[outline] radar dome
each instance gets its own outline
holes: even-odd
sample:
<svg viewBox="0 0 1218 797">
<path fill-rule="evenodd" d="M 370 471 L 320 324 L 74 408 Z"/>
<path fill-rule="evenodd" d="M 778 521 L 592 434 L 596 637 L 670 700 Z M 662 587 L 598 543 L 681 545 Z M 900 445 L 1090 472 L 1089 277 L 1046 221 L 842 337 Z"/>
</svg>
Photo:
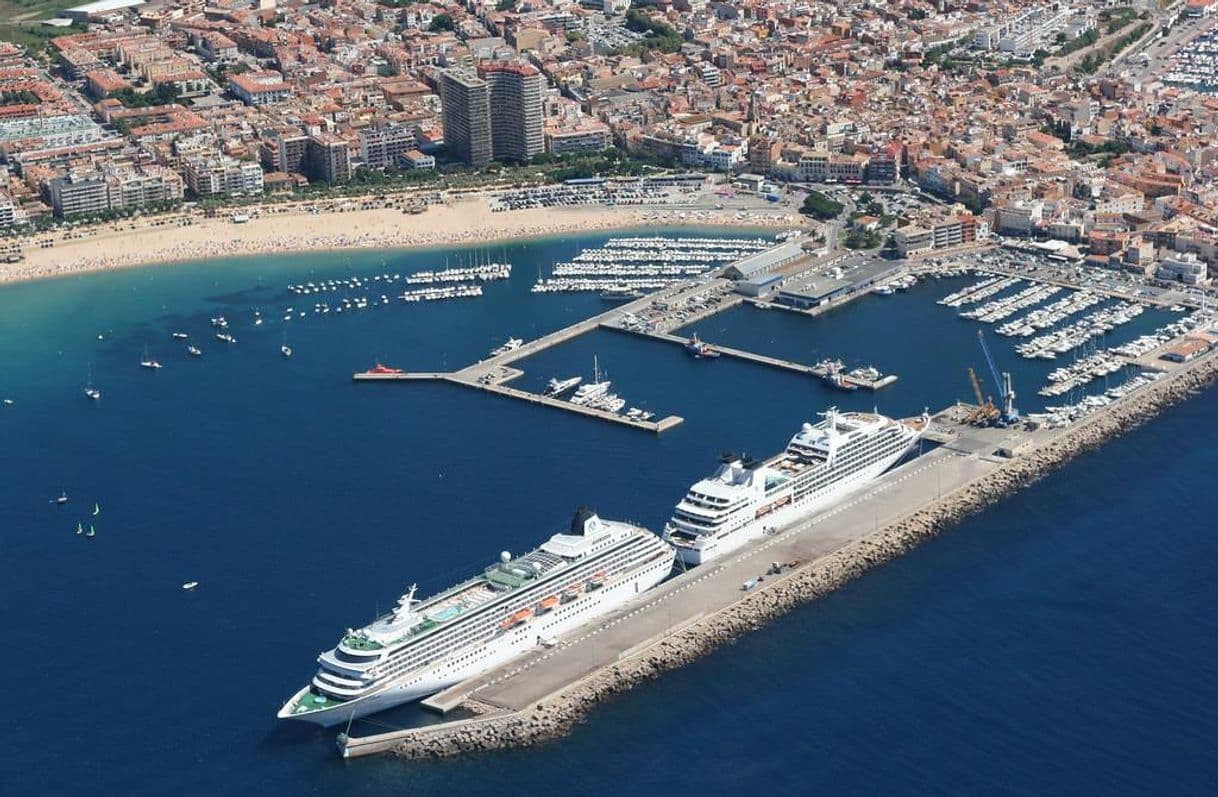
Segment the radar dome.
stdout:
<svg viewBox="0 0 1218 797">
<path fill-rule="evenodd" d="M 507 563 L 511 561 L 512 557 L 511 553 L 508 551 L 503 551 L 500 555 L 500 559 L 502 563 Z"/>
</svg>

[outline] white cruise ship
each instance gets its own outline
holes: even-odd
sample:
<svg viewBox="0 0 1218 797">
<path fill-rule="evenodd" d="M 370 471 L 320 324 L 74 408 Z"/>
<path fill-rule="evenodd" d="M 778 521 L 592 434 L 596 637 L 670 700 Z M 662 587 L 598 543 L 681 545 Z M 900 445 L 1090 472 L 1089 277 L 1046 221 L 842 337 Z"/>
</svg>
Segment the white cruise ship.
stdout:
<svg viewBox="0 0 1218 797">
<path fill-rule="evenodd" d="M 303 720 L 330 726 L 424 697 L 503 663 L 535 646 L 615 609 L 659 583 L 670 573 L 675 555 L 672 548 L 647 529 L 625 523 L 603 520 L 583 507 L 574 516 L 569 531 L 554 535 L 537 549 L 514 560 L 509 553 L 475 577 L 422 601 L 414 599 L 415 586 L 398 601 L 396 610 L 357 630 L 348 630 L 336 647 L 318 656 L 319 667 L 311 683 L 291 697 L 279 712 L 278 718 Z"/>
<path fill-rule="evenodd" d="M 768 529 L 776 529 L 818 511 L 879 476 L 906 455 L 923 434 L 929 422 L 928 416 L 898 421 L 875 413 L 840 413 L 831 407 L 816 425 L 805 423 L 780 454 L 761 463 L 728 454 L 714 475 L 696 482 L 679 502 L 665 528 L 662 537 L 676 547 L 678 556 L 686 565 L 696 565 L 724 555 L 765 534 Z"/>
</svg>

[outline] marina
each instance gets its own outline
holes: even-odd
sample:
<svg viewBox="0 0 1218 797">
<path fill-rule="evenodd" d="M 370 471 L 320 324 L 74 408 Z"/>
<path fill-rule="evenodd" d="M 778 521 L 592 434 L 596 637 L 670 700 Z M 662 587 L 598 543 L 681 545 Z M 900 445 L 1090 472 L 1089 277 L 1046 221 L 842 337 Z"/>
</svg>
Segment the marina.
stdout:
<svg viewBox="0 0 1218 797">
<path fill-rule="evenodd" d="M 15 452 L 35 465 L 15 474 L 9 493 L 17 559 L 45 565 L 58 595 L 62 578 L 97 584 L 84 621 L 70 604 L 45 616 L 84 628 L 82 642 L 103 649 L 129 622 L 154 631 L 175 647 L 172 657 L 151 651 L 151 662 L 100 662 L 99 677 L 123 684 L 126 671 L 144 683 L 127 698 L 130 715 L 188 730 L 199 739 L 182 752 L 182 733 L 167 733 L 136 756 L 122 744 L 96 743 L 121 767 L 137 767 L 145 752 L 215 789 L 241 775 L 193 766 L 195 754 L 237 765 L 259 779 L 275 768 L 314 768 L 309 778 L 339 789 L 353 769 L 330 766 L 335 732 L 275 725 L 274 712 L 315 670 L 310 654 L 334 646 L 336 631 L 366 622 L 420 575 L 420 594 L 434 594 L 505 549 L 523 550 L 566 519 L 572 501 L 586 500 L 609 517 L 629 518 L 659 532 L 685 487 L 724 450 L 775 452 L 803 420 L 830 405 L 907 417 L 967 395 L 964 369 L 976 352 L 975 327 L 933 302 L 981 276 L 934 278 L 928 268 L 908 290 L 873 295 L 846 261 L 843 282 L 858 281 L 860 294 L 820 315 L 758 310 L 726 280 L 711 278 L 653 296 L 661 304 L 604 301 L 599 295 L 535 296 L 529 290 L 536 264 L 568 261 L 591 241 L 508 251 L 513 277 L 488 284 L 480 302 L 422 303 L 407 313 L 344 313 L 341 323 L 299 323 L 313 301 L 284 300 L 283 285 L 370 273 L 408 274 L 436 262 L 434 255 L 384 263 L 378 252 L 353 265 L 340 255 L 275 270 L 270 258 L 233 267 L 184 265 L 150 280 L 139 270 L 107 276 L 122 303 L 108 312 L 80 298 L 96 290 L 86 279 L 41 287 L 64 300 L 21 339 L 37 357 L 0 342 L 17 375 L 54 363 L 45 392 L 25 378 L 3 384 L 5 429 Z M 789 607 L 813 573 L 847 555 L 840 548 L 787 558 L 784 540 L 738 563 L 717 560 L 672 581 L 677 597 L 705 588 L 715 593 L 705 614 L 668 617 L 666 591 L 563 637 L 540 640 L 513 665 L 436 696 L 471 733 L 468 743 L 444 729 L 391 749 L 428 756 L 557 734 L 597 699 L 686 660 L 766 619 L 750 598 Z M 527 395 L 489 401 L 485 388 L 452 390 L 443 375 L 483 362 L 479 375 L 529 394 L 543 394 L 550 380 L 581 380 L 558 397 L 567 400 L 593 373 L 596 355 L 628 411 L 678 411 L 684 422 L 660 440 L 623 434 L 631 427 L 565 408 L 535 412 Z M 617 309 L 678 338 L 810 366 L 829 360 L 845 369 L 899 370 L 901 379 L 881 393 L 839 391 L 808 373 L 730 356 L 699 358 L 678 345 L 594 326 L 555 345 L 534 347 L 536 341 Z M 264 624 L 232 608 L 257 602 L 279 617 L 276 646 L 255 667 L 223 660 L 159 683 L 153 670 L 220 648 L 234 635 L 265 634 Z M 378 555 L 330 558 L 312 568 L 307 596 L 281 565 L 284 546 L 322 547 L 342 528 L 345 544 Z M 839 516 L 846 534 L 884 527 L 888 512 L 865 491 L 848 511 L 815 520 L 798 544 L 813 547 Z M 1001 367 L 1014 369 L 1028 417 L 1046 414 L 1036 393 L 1054 364 L 1014 357 L 1010 342 L 991 335 Z M 423 707 L 412 703 L 354 723 L 349 734 L 356 741 L 419 724 Z M 416 374 L 425 380 L 398 390 L 353 389 L 346 376 L 380 361 L 388 380 Z M 926 436 L 943 450 L 969 448 L 960 438 L 1004 439 L 1002 430 L 974 430 L 949 419 Z M 1109 335 L 1111 348 L 1192 316 L 1162 317 L 1152 309 Z M 50 466 L 36 452 L 73 443 L 106 447 L 105 468 L 90 453 Z M 914 466 L 893 471 L 894 488 L 937 494 L 939 478 Z M 242 671 L 249 691 L 233 700 L 216 700 L 215 678 Z M 501 711 L 562 683 L 561 669 L 580 682 L 518 711 Z M 1123 399 L 1095 409 L 1053 432 L 1068 432 L 1111 414 Z M 609 719 L 584 726 L 592 745 L 617 742 Z M 360 760 L 355 771 L 399 777 L 400 762 Z M 144 345 L 167 366 L 155 378 L 133 365 Z M 81 384 L 91 362 L 105 399 L 81 402 Z M 791 617 L 814 629 L 834 624 L 820 607 Z M 184 368 L 174 360 L 192 340 L 208 355 Z M 740 640 L 752 658 L 775 633 L 764 631 Z M 266 462 L 268 450 L 295 461 L 283 479 Z M 492 523 L 469 491 L 484 493 L 503 513 Z M 850 548 L 862 562 L 884 549 L 873 539 Z M 654 691 L 620 702 L 627 712 L 654 704 Z M 62 512 L 45 504 L 63 485 L 73 500 Z M 588 655 L 604 643 L 615 660 L 604 668 Z M 188 635 L 174 634 L 183 614 L 203 621 Z M 238 346 L 205 343 L 223 329 L 241 340 Z M 48 744 L 49 723 L 33 720 L 32 738 Z M 86 517 L 96 495 L 106 499 L 105 517 Z M 1000 443 L 977 458 L 988 466 L 1000 460 Z M 51 676 L 71 682 L 71 667 L 51 664 Z M 1083 397 L 1063 395 L 1047 404 L 1071 408 Z M 717 583 L 710 571 L 722 564 L 736 569 Z M 420 761 L 408 767 L 411 775 L 439 771 Z M 186 461 L 198 476 L 169 478 Z M 39 499 L 30 513 L 21 502 L 22 491 Z M 17 619 L 19 632 L 36 634 L 36 624 Z M 491 358 L 512 337 L 521 346 Z M 1140 356 L 1156 360 L 1167 340 Z M 660 685 L 680 692 L 685 676 Z M 64 351 L 63 360 L 43 355 L 46 347 Z M 293 309 L 288 339 L 280 319 Z M 303 445 L 325 456 L 297 456 Z M 166 788 L 188 788 L 172 774 Z M 968 463 L 964 453 L 942 461 Z"/>
</svg>

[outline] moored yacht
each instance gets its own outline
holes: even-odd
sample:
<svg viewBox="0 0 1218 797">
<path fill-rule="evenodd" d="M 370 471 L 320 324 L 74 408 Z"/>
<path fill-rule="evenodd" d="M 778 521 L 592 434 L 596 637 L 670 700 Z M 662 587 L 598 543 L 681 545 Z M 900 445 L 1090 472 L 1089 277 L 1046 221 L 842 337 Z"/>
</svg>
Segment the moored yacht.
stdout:
<svg viewBox="0 0 1218 797">
<path fill-rule="evenodd" d="M 577 376 L 566 379 L 551 378 L 547 384 L 544 395 L 548 397 L 557 397 L 562 395 L 578 386 L 582 381 L 582 377 Z"/>
</svg>

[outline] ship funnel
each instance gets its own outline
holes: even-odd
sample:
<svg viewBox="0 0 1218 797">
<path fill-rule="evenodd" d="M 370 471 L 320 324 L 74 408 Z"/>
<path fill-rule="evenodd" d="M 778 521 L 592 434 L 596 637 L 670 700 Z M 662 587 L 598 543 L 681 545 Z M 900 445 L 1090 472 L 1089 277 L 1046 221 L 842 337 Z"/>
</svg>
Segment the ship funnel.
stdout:
<svg viewBox="0 0 1218 797">
<path fill-rule="evenodd" d="M 570 526 L 570 534 L 576 536 L 581 536 L 591 531 L 595 528 L 595 523 L 598 519 L 594 511 L 586 506 L 582 506 L 578 508 L 573 517 Z"/>
</svg>

